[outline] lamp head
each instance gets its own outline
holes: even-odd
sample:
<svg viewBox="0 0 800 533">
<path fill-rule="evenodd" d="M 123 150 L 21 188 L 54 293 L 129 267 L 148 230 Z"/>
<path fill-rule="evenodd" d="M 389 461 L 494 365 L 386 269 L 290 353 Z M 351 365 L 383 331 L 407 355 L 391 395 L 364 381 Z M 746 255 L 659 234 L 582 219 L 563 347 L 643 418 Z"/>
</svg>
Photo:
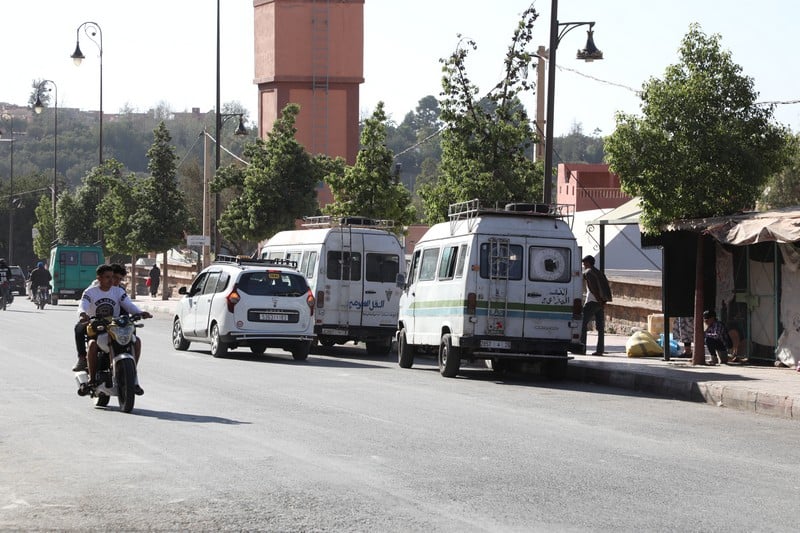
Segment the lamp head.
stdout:
<svg viewBox="0 0 800 533">
<path fill-rule="evenodd" d="M 82 61 L 85 57 L 80 48 L 79 43 L 80 42 L 76 42 L 76 46 L 75 50 L 71 56 L 70 56 L 73 60 L 75 65 L 78 66 L 80 65 Z"/>
<path fill-rule="evenodd" d="M 33 107 L 34 111 L 36 114 L 40 114 L 43 112 L 44 106 L 39 95 L 37 95 L 36 101 Z"/>
<path fill-rule="evenodd" d="M 246 136 L 248 133 L 246 128 L 243 122 L 243 116 L 239 114 L 239 122 L 237 127 L 234 133 L 234 135 L 241 136 Z"/>
<path fill-rule="evenodd" d="M 595 60 L 603 60 L 603 52 L 597 48 L 593 40 L 593 30 L 587 30 L 587 42 L 585 48 L 582 50 L 578 50 L 577 54 L 577 58 L 587 62 L 591 62 Z"/>
</svg>

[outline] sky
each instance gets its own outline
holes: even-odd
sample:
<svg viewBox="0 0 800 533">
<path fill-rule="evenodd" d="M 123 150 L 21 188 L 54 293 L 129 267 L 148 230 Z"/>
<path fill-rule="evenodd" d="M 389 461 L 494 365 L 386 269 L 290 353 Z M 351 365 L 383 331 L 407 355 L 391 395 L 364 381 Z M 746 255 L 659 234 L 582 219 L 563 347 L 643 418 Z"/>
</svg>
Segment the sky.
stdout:
<svg viewBox="0 0 800 533">
<path fill-rule="evenodd" d="M 166 103 L 172 111 L 213 110 L 216 98 L 216 0 L 71 0 L 2 0 L 4 54 L 0 79 L 0 102 L 26 105 L 34 79 L 51 79 L 57 84 L 59 106 L 93 110 L 99 109 L 99 48 L 81 33 L 80 46 L 86 58 L 78 68 L 69 58 L 75 47 L 76 31 L 83 22 L 97 22 L 103 33 L 103 110 L 113 114 L 126 106 L 141 112 Z M 594 41 L 606 58 L 588 64 L 575 58 L 575 52 L 586 44 L 586 27 L 579 27 L 564 35 L 558 46 L 555 84 L 554 133 L 565 136 L 578 124 L 584 133 L 606 135 L 614 130 L 616 112 L 640 113 L 637 91 L 650 77 L 662 77 L 666 67 L 677 62 L 680 43 L 693 21 L 707 34 L 720 34 L 722 46 L 752 79 L 760 101 L 800 101 L 800 70 L 795 67 L 795 34 L 800 16 L 800 3 L 795 0 L 673 0 L 667 3 L 648 0 L 561 0 L 558 4 L 559 23 L 594 21 Z M 457 48 L 460 34 L 477 42 L 478 49 L 470 53 L 466 68 L 483 95 L 501 78 L 503 58 L 522 11 L 531 4 L 530 0 L 364 0 L 364 82 L 360 89 L 360 114 L 367 117 L 382 100 L 391 119 L 399 123 L 427 95 L 438 96 L 441 89 L 441 59 L 447 57 Z M 220 0 L 221 102 L 240 102 L 254 119 L 257 114 L 257 89 L 254 83 L 253 0 Z M 532 49 L 549 44 L 551 0 L 532 2 L 540 15 L 535 23 Z M 800 133 L 800 103 L 778 104 L 774 118 L 794 131 Z M 522 99 L 533 119 L 535 114 L 536 98 L 533 91 Z M 535 69 L 530 70 L 531 81 L 536 81 Z"/>
</svg>

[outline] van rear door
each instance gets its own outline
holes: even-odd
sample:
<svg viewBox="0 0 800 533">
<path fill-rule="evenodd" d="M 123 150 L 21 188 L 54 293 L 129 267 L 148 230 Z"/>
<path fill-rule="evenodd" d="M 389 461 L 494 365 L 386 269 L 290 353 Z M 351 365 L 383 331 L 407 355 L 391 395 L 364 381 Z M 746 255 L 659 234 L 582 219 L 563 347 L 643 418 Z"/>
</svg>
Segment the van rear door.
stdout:
<svg viewBox="0 0 800 533">
<path fill-rule="evenodd" d="M 363 244 L 360 234 L 356 234 L 346 229 L 339 229 L 330 233 L 326 243 L 325 261 L 326 289 L 328 299 L 325 303 L 325 311 L 323 335 L 347 335 L 345 331 L 334 326 L 357 326 L 361 324 L 362 290 L 362 259 Z"/>
<path fill-rule="evenodd" d="M 524 336 L 528 338 L 541 338 L 551 340 L 571 340 L 571 332 L 569 325 L 572 315 L 573 283 L 571 264 L 573 260 L 572 254 L 573 242 L 561 239 L 528 238 L 525 252 L 527 269 L 525 273 L 526 287 L 524 292 L 525 304 Z"/>
<path fill-rule="evenodd" d="M 363 234 L 364 270 L 363 296 L 361 300 L 361 325 L 367 327 L 395 327 L 397 322 L 398 307 L 400 290 L 396 286 L 397 275 L 400 271 L 401 263 L 401 248 L 395 244 L 395 240 L 385 235 Z"/>
</svg>

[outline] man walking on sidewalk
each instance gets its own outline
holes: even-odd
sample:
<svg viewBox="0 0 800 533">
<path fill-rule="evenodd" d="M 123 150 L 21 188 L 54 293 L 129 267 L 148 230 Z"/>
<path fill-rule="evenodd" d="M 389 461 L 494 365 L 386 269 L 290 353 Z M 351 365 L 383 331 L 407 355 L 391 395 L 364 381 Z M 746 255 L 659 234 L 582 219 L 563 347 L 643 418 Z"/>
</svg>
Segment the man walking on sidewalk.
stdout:
<svg viewBox="0 0 800 533">
<path fill-rule="evenodd" d="M 612 300 L 610 286 L 606 277 L 600 270 L 595 267 L 595 257 L 588 255 L 583 258 L 582 263 L 584 269 L 583 276 L 586 283 L 586 297 L 583 310 L 583 317 L 581 335 L 581 342 L 586 347 L 588 326 L 589 322 L 594 321 L 598 336 L 596 351 L 591 355 L 603 355 L 604 349 L 605 303 Z"/>
</svg>

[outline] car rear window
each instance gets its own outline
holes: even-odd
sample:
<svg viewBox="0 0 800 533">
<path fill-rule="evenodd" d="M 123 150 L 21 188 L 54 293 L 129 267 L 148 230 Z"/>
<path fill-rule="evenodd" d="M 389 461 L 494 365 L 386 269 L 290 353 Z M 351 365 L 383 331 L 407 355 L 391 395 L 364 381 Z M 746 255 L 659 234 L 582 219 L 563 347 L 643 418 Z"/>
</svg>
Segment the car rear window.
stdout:
<svg viewBox="0 0 800 533">
<path fill-rule="evenodd" d="M 305 280 L 301 275 L 287 272 L 269 271 L 255 271 L 243 273 L 238 283 L 238 289 L 249 295 L 258 296 L 288 296 L 288 297 L 305 295 L 308 290 L 308 286 Z"/>
</svg>

